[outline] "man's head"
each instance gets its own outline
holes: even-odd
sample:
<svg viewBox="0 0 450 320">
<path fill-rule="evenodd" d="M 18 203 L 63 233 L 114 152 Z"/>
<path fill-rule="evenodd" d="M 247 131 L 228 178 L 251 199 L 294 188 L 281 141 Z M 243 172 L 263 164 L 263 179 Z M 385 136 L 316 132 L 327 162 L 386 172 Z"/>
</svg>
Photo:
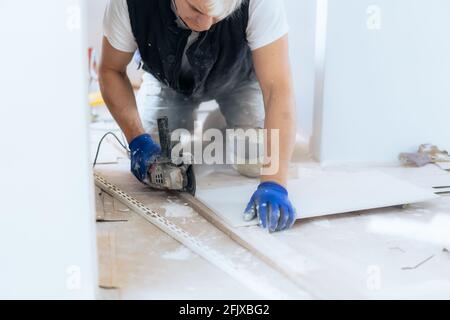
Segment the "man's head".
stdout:
<svg viewBox="0 0 450 320">
<path fill-rule="evenodd" d="M 178 15 L 188 27 L 194 31 L 200 32 L 208 30 L 216 23 L 230 15 L 241 5 L 244 0 L 174 0 Z"/>
</svg>

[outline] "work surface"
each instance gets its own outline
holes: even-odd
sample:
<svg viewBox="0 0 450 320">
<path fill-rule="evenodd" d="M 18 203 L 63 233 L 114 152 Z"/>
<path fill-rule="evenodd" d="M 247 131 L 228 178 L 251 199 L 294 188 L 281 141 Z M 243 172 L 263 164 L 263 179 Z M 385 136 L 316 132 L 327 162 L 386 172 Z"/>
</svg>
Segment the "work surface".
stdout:
<svg viewBox="0 0 450 320">
<path fill-rule="evenodd" d="M 401 208 L 394 207 L 326 217 L 301 220 L 289 231 L 270 235 L 256 226 L 237 228 L 231 227 L 226 231 L 205 219 L 205 215 L 179 195 L 152 191 L 135 180 L 129 172 L 129 163 L 114 146 L 104 163 L 95 168 L 102 176 L 197 238 L 210 247 L 221 252 L 244 271 L 253 273 L 264 278 L 267 290 L 275 294 L 267 295 L 256 292 L 255 287 L 245 284 L 198 256 L 144 219 L 120 205 L 113 199 L 97 192 L 97 213 L 104 222 L 98 224 L 100 268 L 100 284 L 104 289 L 103 298 L 164 298 L 201 299 L 300 298 L 343 299 L 450 298 L 450 255 L 448 251 L 450 244 L 450 197 L 445 195 L 433 201 L 418 203 Z M 450 174 L 430 164 L 424 168 L 405 168 L 397 166 L 369 167 L 411 182 L 425 188 L 450 185 Z M 201 167 L 196 169 L 200 189 L 246 185 L 248 181 L 227 167 Z M 321 166 L 303 156 L 297 156 L 291 171 L 315 170 Z M 105 129 L 97 126 L 94 130 L 93 149 L 100 134 Z M 360 170 L 366 168 L 340 167 L 339 170 Z"/>
<path fill-rule="evenodd" d="M 301 291 L 297 292 L 293 286 L 286 290 L 292 298 L 304 297 L 335 298 L 450 298 L 450 255 L 448 251 L 448 229 L 450 197 L 442 197 L 431 202 L 417 204 L 404 208 L 389 208 L 351 214 L 306 220 L 297 223 L 292 230 L 270 235 L 256 227 L 246 227 L 247 235 L 252 233 L 253 241 L 265 241 L 266 254 L 272 256 L 282 264 L 289 264 L 301 281 Z M 177 270 L 176 275 L 187 281 L 192 278 L 198 287 L 213 285 L 216 289 L 203 290 L 205 295 L 185 292 L 183 297 L 208 298 L 232 297 L 234 291 L 237 298 L 252 297 L 251 290 L 243 290 L 228 287 L 232 280 L 223 282 L 228 276 L 216 277 L 221 272 L 209 266 L 211 278 L 198 267 L 200 258 L 175 244 L 163 245 L 168 236 L 158 231 L 160 248 L 147 238 L 155 236 L 151 230 L 146 233 L 138 230 L 150 227 L 148 221 L 134 221 L 133 236 L 120 229 L 129 229 L 129 224 L 100 225 L 101 230 L 112 228 L 124 235 L 119 246 L 123 251 L 116 256 L 121 265 L 131 264 L 135 258 L 157 249 L 159 258 L 149 259 L 139 266 L 146 281 L 135 280 L 141 287 L 139 296 L 153 298 L 158 297 L 157 291 L 163 289 L 164 297 L 171 296 L 164 284 L 170 285 L 175 296 L 181 296 L 175 288 L 170 274 L 164 274 L 156 280 L 160 286 L 154 287 L 148 279 L 156 263 L 163 263 L 158 268 L 166 269 L 171 263 L 181 264 L 179 258 L 185 266 Z M 266 266 L 250 252 L 238 246 L 196 212 L 179 199 L 176 194 L 157 193 L 136 182 L 128 171 L 128 163 L 100 166 L 96 170 L 110 181 L 185 229 L 201 238 L 204 242 L 218 250 L 231 250 L 234 258 L 239 260 L 239 252 L 252 261 L 251 265 L 259 264 L 255 271 L 283 279 L 285 284 L 291 282 L 276 271 Z M 432 175 L 430 170 L 439 175 L 441 173 L 428 168 L 426 178 L 421 175 L 426 170 L 416 169 L 385 168 L 390 172 L 404 177 L 409 176 L 410 180 L 425 181 Z M 217 176 L 209 171 L 209 179 L 203 179 L 203 183 L 215 184 Z M 117 276 L 123 279 L 132 278 L 125 267 Z M 128 280 L 118 285 L 126 298 Z M 229 181 L 241 179 L 230 171 Z M 223 176 L 228 171 L 221 169 L 216 175 Z M 172 255 L 176 261 L 160 258 Z M 274 284 L 280 283 L 280 279 L 274 280 Z M 435 233 L 442 233 L 441 238 Z"/>
</svg>

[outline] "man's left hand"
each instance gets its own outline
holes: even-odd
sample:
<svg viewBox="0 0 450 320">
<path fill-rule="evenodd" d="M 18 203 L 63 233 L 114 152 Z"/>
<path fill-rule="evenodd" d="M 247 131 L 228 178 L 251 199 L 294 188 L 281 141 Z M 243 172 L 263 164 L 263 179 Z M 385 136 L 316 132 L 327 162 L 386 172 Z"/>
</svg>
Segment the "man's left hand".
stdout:
<svg viewBox="0 0 450 320">
<path fill-rule="evenodd" d="M 257 190 L 253 195 L 244 213 L 244 220 L 249 221 L 253 220 L 257 215 L 259 220 L 260 225 L 271 232 L 281 231 L 291 228 L 294 224 L 296 220 L 296 211 L 288 197 L 288 191 L 282 186 L 274 182 L 265 182 L 260 184 Z"/>
</svg>

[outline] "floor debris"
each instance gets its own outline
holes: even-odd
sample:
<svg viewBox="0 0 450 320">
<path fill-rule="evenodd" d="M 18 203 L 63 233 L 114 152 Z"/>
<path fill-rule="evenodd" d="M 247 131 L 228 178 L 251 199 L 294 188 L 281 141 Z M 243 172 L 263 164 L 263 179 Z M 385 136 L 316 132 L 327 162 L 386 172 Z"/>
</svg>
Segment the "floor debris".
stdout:
<svg viewBox="0 0 450 320">
<path fill-rule="evenodd" d="M 99 223 L 119 223 L 128 222 L 128 220 L 122 219 L 97 219 L 96 222 Z"/>
<path fill-rule="evenodd" d="M 436 146 L 429 144 L 424 144 L 419 147 L 418 152 L 414 153 L 401 153 L 399 158 L 402 163 L 406 165 L 414 165 L 418 167 L 422 167 L 428 164 L 432 163 L 441 164 L 441 163 L 446 164 L 450 164 L 450 154 L 446 151 L 442 151 Z"/>
<path fill-rule="evenodd" d="M 399 247 L 392 247 L 388 249 L 393 250 L 399 251 L 403 253 L 406 253 L 406 251 Z"/>
<path fill-rule="evenodd" d="M 431 256 L 425 260 L 416 265 L 417 266 L 411 267 L 403 267 L 402 270 L 407 271 L 413 270 L 417 269 L 431 260 L 436 256 L 434 255 Z"/>
</svg>

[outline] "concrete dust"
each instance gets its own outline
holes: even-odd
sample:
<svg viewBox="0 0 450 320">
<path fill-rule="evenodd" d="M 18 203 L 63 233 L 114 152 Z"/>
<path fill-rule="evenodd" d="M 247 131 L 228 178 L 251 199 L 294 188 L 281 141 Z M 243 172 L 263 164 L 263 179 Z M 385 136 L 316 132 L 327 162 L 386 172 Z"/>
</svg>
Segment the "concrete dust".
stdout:
<svg viewBox="0 0 450 320">
<path fill-rule="evenodd" d="M 167 200 L 168 203 L 162 206 L 163 209 L 165 209 L 165 216 L 168 218 L 192 218 L 196 216 L 196 215 L 193 209 L 188 206 L 184 204 L 179 204 L 175 202 L 170 199 Z"/>
<path fill-rule="evenodd" d="M 162 256 L 164 259 L 173 260 L 183 261 L 184 260 L 188 260 L 193 257 L 195 256 L 192 252 L 192 251 L 187 248 L 183 246 L 180 246 L 180 247 L 173 251 L 168 252 L 162 255 Z"/>
</svg>

